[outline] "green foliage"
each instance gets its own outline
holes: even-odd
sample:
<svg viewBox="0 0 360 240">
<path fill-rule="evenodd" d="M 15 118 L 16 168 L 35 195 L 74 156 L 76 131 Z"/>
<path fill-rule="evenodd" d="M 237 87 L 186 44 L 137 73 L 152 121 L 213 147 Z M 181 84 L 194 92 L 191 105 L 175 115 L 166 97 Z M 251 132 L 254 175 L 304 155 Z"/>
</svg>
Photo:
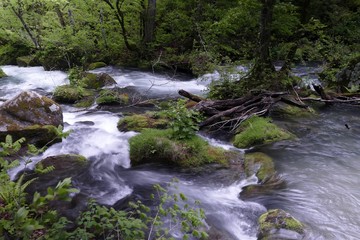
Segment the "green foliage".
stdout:
<svg viewBox="0 0 360 240">
<path fill-rule="evenodd" d="M 274 124 L 270 122 L 270 119 L 268 119 L 256 116 L 253 116 L 242 123 L 237 131 L 239 132 L 235 137 L 233 144 L 239 148 L 248 148 L 252 146 L 262 144 L 289 139 L 293 136 L 288 132 L 278 127 Z"/>
<path fill-rule="evenodd" d="M 176 140 L 189 139 L 193 138 L 199 129 L 198 125 L 201 121 L 201 114 L 194 110 L 186 108 L 185 101 L 184 99 L 180 99 L 172 107 L 164 111 L 165 116 L 171 121 L 169 123 L 171 131 L 171 137 Z"/>
<path fill-rule="evenodd" d="M 12 239 L 54 239 L 58 240 L 71 239 L 122 239 L 126 240 L 141 239 L 172 239 L 171 233 L 179 229 L 184 233 L 184 240 L 191 236 L 197 239 L 205 239 L 208 235 L 201 230 L 205 217 L 204 211 L 199 207 L 199 203 L 189 204 L 184 194 L 180 193 L 169 194 L 167 190 L 159 185 L 154 186 L 156 195 L 152 194 L 151 198 L 160 203 L 155 208 L 156 213 L 152 214 L 149 208 L 139 201 L 130 203 L 128 211 L 120 211 L 100 205 L 91 200 L 88 205 L 88 209 L 82 213 L 73 223 L 64 217 L 60 216 L 51 206 L 52 201 L 69 201 L 71 193 L 78 193 L 77 189 L 71 187 L 71 179 L 67 178 L 59 182 L 54 188 L 49 187 L 45 195 L 35 192 L 29 199 L 25 189 L 37 179 L 32 177 L 24 183 L 26 175 L 22 174 L 17 180 L 11 180 L 7 172 L 10 169 L 18 165 L 18 161 L 11 162 L 0 157 L 0 235 Z M 7 136 L 5 142 L 0 143 L 0 156 L 5 156 L 19 150 L 25 139 L 20 139 L 14 143 L 11 136 Z M 36 172 L 45 174 L 54 169 L 50 166 L 44 169 L 38 163 Z M 34 146 L 30 146 L 29 152 L 38 152 Z M 74 224 L 75 228 L 68 228 L 68 224 Z M 59 135 L 66 136 L 59 128 Z"/>
</svg>

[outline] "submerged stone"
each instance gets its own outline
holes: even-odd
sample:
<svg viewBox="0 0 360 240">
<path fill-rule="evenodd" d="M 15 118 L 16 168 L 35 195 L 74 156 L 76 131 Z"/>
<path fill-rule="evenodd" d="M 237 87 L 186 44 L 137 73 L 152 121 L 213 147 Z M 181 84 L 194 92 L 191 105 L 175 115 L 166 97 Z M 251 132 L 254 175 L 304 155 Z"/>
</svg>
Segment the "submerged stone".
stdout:
<svg viewBox="0 0 360 240">
<path fill-rule="evenodd" d="M 258 220 L 259 224 L 258 240 L 297 240 L 304 239 L 304 225 L 299 221 L 283 210 L 279 209 L 272 209 L 265 213 L 260 216 Z"/>
<path fill-rule="evenodd" d="M 243 122 L 237 130 L 238 134 L 235 137 L 233 143 L 235 147 L 242 148 L 248 148 L 257 145 L 265 144 L 274 142 L 284 140 L 290 139 L 294 137 L 292 134 L 270 122 L 271 119 L 254 116 L 249 119 Z"/>
</svg>

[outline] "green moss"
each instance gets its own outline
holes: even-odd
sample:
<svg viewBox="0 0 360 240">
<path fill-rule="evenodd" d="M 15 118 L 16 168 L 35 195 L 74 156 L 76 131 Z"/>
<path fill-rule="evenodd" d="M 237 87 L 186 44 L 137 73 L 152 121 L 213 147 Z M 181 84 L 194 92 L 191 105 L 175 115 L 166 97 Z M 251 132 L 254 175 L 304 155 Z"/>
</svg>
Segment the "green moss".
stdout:
<svg viewBox="0 0 360 240">
<path fill-rule="evenodd" d="M 312 116 L 316 113 L 314 109 L 309 107 L 310 108 L 301 108 L 294 106 L 293 106 L 286 104 L 282 104 L 280 103 L 276 105 L 276 106 L 272 108 L 271 113 L 273 115 L 278 116 L 284 118 L 293 118 L 308 117 Z"/>
<path fill-rule="evenodd" d="M 274 231 L 275 230 L 281 229 L 285 229 L 297 232 L 297 233 L 302 234 L 304 233 L 304 227 L 302 223 L 293 217 L 288 213 L 280 209 L 272 209 L 265 213 L 260 216 L 258 220 L 260 228 L 260 235 L 259 239 L 266 239 L 266 237 L 271 235 Z"/>
<path fill-rule="evenodd" d="M 278 141 L 282 140 L 291 139 L 293 135 L 286 131 L 278 127 L 274 124 L 270 122 L 270 119 L 254 116 L 247 120 L 239 127 L 238 132 L 241 132 L 236 135 L 233 143 L 235 147 L 242 148 L 248 148 L 255 145 L 264 144 Z"/>
<path fill-rule="evenodd" d="M 153 128 L 164 129 L 168 124 L 168 119 L 167 119 L 163 117 L 158 117 L 158 115 L 155 115 L 150 112 L 149 113 L 143 114 L 136 114 L 129 116 L 123 117 L 125 118 L 120 119 L 117 126 L 120 131 L 136 131 L 140 132 L 142 130 L 146 128 Z"/>
<path fill-rule="evenodd" d="M 92 70 L 98 68 L 104 67 L 108 65 L 107 64 L 103 62 L 95 62 L 90 64 L 89 63 L 88 70 Z"/>
<path fill-rule="evenodd" d="M 121 94 L 115 90 L 113 90 L 105 89 L 100 92 L 98 98 L 96 99 L 96 103 L 100 105 L 113 104 L 128 104 L 129 100 L 129 98 L 128 94 L 124 94 L 126 93 Z"/>
<path fill-rule="evenodd" d="M 258 152 L 256 153 L 250 153 L 245 155 L 244 165 L 247 176 L 251 176 L 251 175 L 255 174 L 260 182 L 263 182 L 271 177 L 275 174 L 275 170 L 273 161 L 270 157 L 263 153 Z"/>
<path fill-rule="evenodd" d="M 225 163 L 227 160 L 227 156 L 222 149 L 210 146 L 206 141 L 197 136 L 186 140 L 177 140 L 177 141 L 169 139 L 171 135 L 171 130 L 145 129 L 138 135 L 130 139 L 130 158 L 133 165 L 157 162 L 165 163 L 182 167 L 195 167 L 210 163 Z"/>
<path fill-rule="evenodd" d="M 68 85 L 57 86 L 56 88 L 53 95 L 54 100 L 61 103 L 74 103 L 85 97 L 89 97 L 93 95 L 93 92 L 80 87 L 76 87 Z"/>
<path fill-rule="evenodd" d="M 80 108 L 87 108 L 91 106 L 93 105 L 91 104 L 93 104 L 95 100 L 95 96 L 93 95 L 89 96 L 83 98 L 76 102 L 77 103 L 73 106 Z"/>
<path fill-rule="evenodd" d="M 0 68 L 0 78 L 6 77 L 7 76 L 4 71 Z"/>
</svg>

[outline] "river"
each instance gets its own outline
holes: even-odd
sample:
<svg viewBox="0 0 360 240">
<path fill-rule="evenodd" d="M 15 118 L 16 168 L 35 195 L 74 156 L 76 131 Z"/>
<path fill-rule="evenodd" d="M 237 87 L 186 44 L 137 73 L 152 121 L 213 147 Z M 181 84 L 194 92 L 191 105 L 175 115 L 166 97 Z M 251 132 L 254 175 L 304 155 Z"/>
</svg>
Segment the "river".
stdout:
<svg viewBox="0 0 360 240">
<path fill-rule="evenodd" d="M 89 110 L 83 110 L 63 105 L 65 130 L 72 130 L 70 136 L 63 141 L 52 146 L 41 156 L 34 158 L 31 167 L 42 158 L 63 153 L 71 153 L 82 154 L 90 160 L 90 167 L 73 178 L 74 186 L 80 189 L 82 193 L 104 204 L 112 205 L 131 195 L 144 195 L 153 184 L 168 182 L 174 177 L 178 178 L 177 188 L 191 199 L 198 199 L 205 210 L 208 222 L 217 228 L 228 233 L 230 239 L 237 239 L 241 240 L 256 239 L 257 219 L 268 208 L 282 208 L 306 224 L 309 233 L 306 239 L 358 239 L 360 235 L 360 177 L 360 148 L 357 148 L 357 143 L 360 139 L 360 112 L 358 108 L 341 106 L 317 107 L 318 114 L 312 118 L 287 120 L 275 119 L 278 123 L 286 127 L 299 137 L 295 140 L 257 147 L 255 151 L 261 151 L 273 157 L 277 170 L 287 183 L 286 189 L 278 190 L 271 194 L 244 201 L 237 198 L 241 188 L 257 180 L 252 178 L 233 181 L 219 181 L 227 173 L 223 171 L 213 174 L 191 174 L 173 169 L 151 165 L 130 168 L 128 139 L 138 133 L 132 132 L 119 132 L 116 127 L 118 119 L 122 116 L 121 112 L 106 111 L 93 107 Z M 183 89 L 195 93 L 202 93 L 206 88 L 207 82 L 194 79 L 176 78 L 134 70 L 127 70 L 107 67 L 94 71 L 110 73 L 120 87 L 131 86 L 151 96 L 164 97 L 175 96 L 178 89 Z M 66 73 L 59 71 L 46 72 L 40 67 L 21 68 L 14 66 L 1 66 L 8 77 L 0 80 L 0 99 L 8 99 L 23 90 L 36 90 L 43 93 L 51 93 L 57 85 L 68 83 Z M 317 78 L 308 74 L 309 68 L 298 68 L 296 72 L 306 80 Z M 232 148 L 229 143 L 208 138 L 211 143 L 227 148 Z M 9 173 L 13 176 L 24 167 L 20 166 Z M 345 128 L 345 124 L 349 125 L 350 129 Z"/>
</svg>

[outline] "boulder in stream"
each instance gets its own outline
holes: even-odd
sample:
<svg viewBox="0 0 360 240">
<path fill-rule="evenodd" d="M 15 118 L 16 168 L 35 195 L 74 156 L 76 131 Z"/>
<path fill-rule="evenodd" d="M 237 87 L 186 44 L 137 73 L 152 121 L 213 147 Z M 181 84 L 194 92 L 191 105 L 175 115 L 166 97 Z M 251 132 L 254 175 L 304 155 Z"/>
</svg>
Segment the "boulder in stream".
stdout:
<svg viewBox="0 0 360 240">
<path fill-rule="evenodd" d="M 85 72 L 83 74 L 83 78 L 81 79 L 81 83 L 83 84 L 85 88 L 92 89 L 99 89 L 103 87 L 108 86 L 114 85 L 117 83 L 116 82 L 110 75 L 106 73 L 101 73 L 97 74 L 93 73 Z"/>
<path fill-rule="evenodd" d="M 273 123 L 271 123 L 270 119 L 256 116 L 253 116 L 242 123 L 237 130 L 237 134 L 234 139 L 233 143 L 235 147 L 242 148 L 248 148 L 257 145 L 265 144 L 288 139 L 295 138 L 292 134 L 283 129 L 282 129 Z"/>
<path fill-rule="evenodd" d="M 0 68 L 0 78 L 7 77 L 7 76 L 4 71 Z"/>
<path fill-rule="evenodd" d="M 52 100 L 35 92 L 29 91 L 24 91 L 12 99 L 8 100 L 4 104 L 0 106 L 0 141 L 4 141 L 7 134 L 8 135 L 12 135 L 15 140 L 25 136 L 27 143 L 35 144 L 38 146 L 42 146 L 56 142 L 53 140 L 58 139 L 55 128 L 63 125 L 63 119 L 62 110 L 60 106 Z"/>
<path fill-rule="evenodd" d="M 258 234 L 258 240 L 299 240 L 304 239 L 304 225 L 299 221 L 293 217 L 288 213 L 280 209 L 273 209 L 268 211 L 260 216 L 258 221 L 260 226 Z"/>
<path fill-rule="evenodd" d="M 254 153 L 250 153 L 245 155 L 244 163 L 244 167 L 247 178 L 254 175 L 258 178 L 258 183 L 254 185 L 249 185 L 243 188 L 240 194 L 240 198 L 244 199 L 253 197 L 268 193 L 275 189 L 283 188 L 285 186 L 285 182 L 283 180 L 276 172 L 273 161 L 270 157 L 263 153 L 258 152 Z"/>
</svg>

